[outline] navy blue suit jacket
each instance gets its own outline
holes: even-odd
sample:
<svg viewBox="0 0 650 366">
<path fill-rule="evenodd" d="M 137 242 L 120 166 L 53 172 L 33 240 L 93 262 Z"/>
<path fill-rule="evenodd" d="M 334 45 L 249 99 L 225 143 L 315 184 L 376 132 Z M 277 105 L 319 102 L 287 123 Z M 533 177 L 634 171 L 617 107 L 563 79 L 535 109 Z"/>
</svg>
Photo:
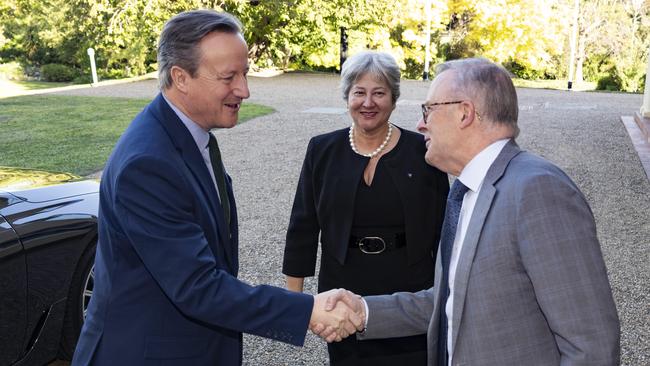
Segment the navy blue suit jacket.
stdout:
<svg viewBox="0 0 650 366">
<path fill-rule="evenodd" d="M 137 116 L 119 140 L 106 166 L 100 187 L 99 241 L 95 264 L 95 285 L 87 316 L 73 360 L 73 365 L 240 365 L 242 356 L 242 332 L 302 346 L 310 318 L 313 304 L 313 297 L 265 285 L 251 286 L 238 280 L 238 230 L 235 203 L 229 176 L 227 182 L 231 206 L 231 224 L 228 237 L 224 216 L 219 204 L 217 192 L 203 159 L 190 133 L 160 94 L 156 99 Z"/>
</svg>

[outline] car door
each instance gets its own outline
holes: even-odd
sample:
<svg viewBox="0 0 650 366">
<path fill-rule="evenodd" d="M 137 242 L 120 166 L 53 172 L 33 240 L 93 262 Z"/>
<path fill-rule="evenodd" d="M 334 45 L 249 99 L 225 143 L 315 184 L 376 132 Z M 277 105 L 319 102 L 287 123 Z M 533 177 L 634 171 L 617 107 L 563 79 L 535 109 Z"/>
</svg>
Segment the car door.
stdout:
<svg viewBox="0 0 650 366">
<path fill-rule="evenodd" d="M 27 289 L 26 272 L 26 264 L 24 252 L 21 242 L 13 229 L 1 214 L 0 217 L 0 365 L 7 365 L 11 364 L 22 356 L 25 339 L 27 317 L 26 310 Z M 0 213 L 4 202 L 8 199 L 0 191 Z"/>
</svg>

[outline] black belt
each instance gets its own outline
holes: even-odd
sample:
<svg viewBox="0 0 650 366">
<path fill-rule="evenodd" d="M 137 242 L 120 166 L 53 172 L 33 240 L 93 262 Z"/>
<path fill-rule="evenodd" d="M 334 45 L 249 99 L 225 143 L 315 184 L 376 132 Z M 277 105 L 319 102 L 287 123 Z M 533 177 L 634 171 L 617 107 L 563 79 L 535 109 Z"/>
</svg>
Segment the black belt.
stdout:
<svg viewBox="0 0 650 366">
<path fill-rule="evenodd" d="M 383 252 L 397 249 L 406 245 L 405 232 L 385 235 L 367 235 L 363 237 L 352 235 L 350 236 L 349 245 L 350 248 L 357 248 L 366 254 L 379 254 Z"/>
</svg>

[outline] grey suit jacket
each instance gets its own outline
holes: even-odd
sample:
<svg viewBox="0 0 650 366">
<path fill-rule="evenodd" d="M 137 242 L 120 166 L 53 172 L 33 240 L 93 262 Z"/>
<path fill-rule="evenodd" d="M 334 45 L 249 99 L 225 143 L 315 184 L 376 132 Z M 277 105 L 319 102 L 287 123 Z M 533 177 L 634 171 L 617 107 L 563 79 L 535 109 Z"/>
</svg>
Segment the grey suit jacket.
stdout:
<svg viewBox="0 0 650 366">
<path fill-rule="evenodd" d="M 619 322 L 597 236 L 593 215 L 583 195 L 570 179 L 557 167 L 542 158 L 520 150 L 511 140 L 503 149 L 487 173 L 473 212 L 460 256 L 455 280 L 452 340 L 454 365 L 615 365 L 619 363 L 620 341 Z M 366 297 L 369 310 L 367 329 L 360 339 L 406 336 L 428 332 L 429 365 L 437 366 L 438 316 L 440 302 L 439 285 L 441 266 L 437 259 L 434 288 L 420 292 Z"/>
</svg>

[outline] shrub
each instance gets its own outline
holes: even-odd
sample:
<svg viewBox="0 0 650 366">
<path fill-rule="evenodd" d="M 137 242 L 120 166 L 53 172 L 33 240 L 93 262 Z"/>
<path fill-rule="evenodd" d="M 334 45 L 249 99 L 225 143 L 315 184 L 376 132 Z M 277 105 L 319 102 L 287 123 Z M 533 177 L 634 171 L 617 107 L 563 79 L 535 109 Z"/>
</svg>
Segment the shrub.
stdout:
<svg viewBox="0 0 650 366">
<path fill-rule="evenodd" d="M 41 76 L 45 81 L 56 82 L 66 82 L 71 81 L 75 78 L 76 74 L 74 70 L 70 67 L 62 64 L 47 64 L 42 66 L 41 71 Z"/>
<path fill-rule="evenodd" d="M 25 77 L 23 67 L 17 62 L 9 62 L 11 63 L 0 64 L 0 79 L 13 80 L 23 80 Z"/>
<path fill-rule="evenodd" d="M 521 63 L 515 60 L 511 60 L 511 61 L 504 63 L 503 66 L 514 75 L 519 78 L 527 80 L 536 80 L 544 78 L 545 74 L 543 70 L 537 70 L 527 65 Z"/>
<path fill-rule="evenodd" d="M 646 74 L 645 73 L 639 78 L 638 82 L 639 84 L 639 88 L 638 92 L 639 92 L 643 93 L 645 90 Z"/>
<path fill-rule="evenodd" d="M 616 68 L 618 77 L 621 81 L 621 90 L 623 91 L 635 93 L 638 92 L 643 92 L 642 82 L 641 81 L 645 73 L 644 64 L 638 60 L 634 60 L 630 64 L 624 65 Z"/>
<path fill-rule="evenodd" d="M 404 59 L 405 69 L 401 70 L 401 74 L 402 78 L 413 79 L 422 79 L 424 70 L 424 65 L 417 61 L 411 58 Z M 430 76 L 431 80 L 434 76 Z"/>
<path fill-rule="evenodd" d="M 101 79 L 119 79 L 123 78 L 128 77 L 127 73 L 122 69 L 113 68 L 108 70 L 104 69 L 98 70 L 98 78 Z"/>
<path fill-rule="evenodd" d="M 604 54 L 594 54 L 587 56 L 583 64 L 583 79 L 590 81 L 597 81 L 605 76 L 610 74 L 612 69 L 616 66 L 614 59 L 610 55 Z"/>
<path fill-rule="evenodd" d="M 80 75 L 75 77 L 72 81 L 74 84 L 92 84 L 93 80 L 92 81 L 92 76 L 88 74 L 82 74 Z"/>
<path fill-rule="evenodd" d="M 619 78 L 614 74 L 605 74 L 598 79 L 596 89 L 599 90 L 616 91 L 621 90 L 621 82 Z"/>
<path fill-rule="evenodd" d="M 597 90 L 622 91 L 635 93 L 644 91 L 645 81 L 645 75 L 642 63 L 638 61 L 629 66 L 622 63 L 608 70 L 598 79 Z"/>
</svg>

